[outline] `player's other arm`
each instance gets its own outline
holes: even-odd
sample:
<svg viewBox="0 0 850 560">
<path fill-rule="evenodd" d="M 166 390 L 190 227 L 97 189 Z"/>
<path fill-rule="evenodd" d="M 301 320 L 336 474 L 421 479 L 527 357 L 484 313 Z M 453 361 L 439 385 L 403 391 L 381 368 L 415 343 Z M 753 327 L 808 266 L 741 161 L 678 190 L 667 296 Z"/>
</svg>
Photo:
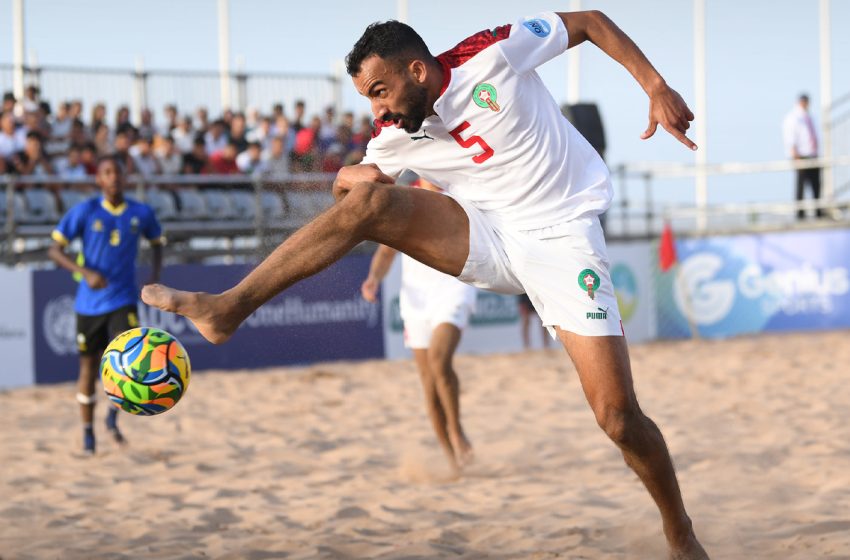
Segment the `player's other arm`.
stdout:
<svg viewBox="0 0 850 560">
<path fill-rule="evenodd" d="M 640 138 L 646 139 L 652 136 L 659 124 L 682 143 L 694 151 L 698 148 L 685 134 L 694 116 L 680 95 L 669 86 L 633 41 L 606 16 L 598 11 L 558 13 L 568 32 L 569 40 L 568 49 L 589 40 L 628 70 L 646 92 L 650 99 L 649 126 Z"/>
<path fill-rule="evenodd" d="M 107 287 L 107 282 L 105 278 L 96 271 L 89 269 L 79 265 L 65 253 L 65 248 L 68 243 L 63 239 L 58 239 L 58 235 L 55 231 L 53 236 L 54 242 L 48 249 L 48 257 L 59 266 L 73 273 L 81 275 L 89 287 L 93 289 L 101 289 Z"/>
<path fill-rule="evenodd" d="M 381 244 L 373 256 L 370 266 L 369 274 L 361 287 L 361 294 L 365 300 L 374 303 L 377 301 L 377 294 L 380 283 L 386 276 L 391 266 L 398 251 L 390 247 Z"/>
<path fill-rule="evenodd" d="M 357 183 L 379 183 L 394 184 L 394 179 L 381 171 L 377 165 L 373 163 L 367 164 L 360 164 L 343 167 L 338 173 L 333 185 L 333 196 L 339 202 Z"/>
<path fill-rule="evenodd" d="M 151 244 L 152 266 L 150 279 L 148 283 L 151 284 L 158 283 L 160 279 L 161 275 L 163 256 L 163 244 L 157 240 L 153 240 Z"/>
</svg>

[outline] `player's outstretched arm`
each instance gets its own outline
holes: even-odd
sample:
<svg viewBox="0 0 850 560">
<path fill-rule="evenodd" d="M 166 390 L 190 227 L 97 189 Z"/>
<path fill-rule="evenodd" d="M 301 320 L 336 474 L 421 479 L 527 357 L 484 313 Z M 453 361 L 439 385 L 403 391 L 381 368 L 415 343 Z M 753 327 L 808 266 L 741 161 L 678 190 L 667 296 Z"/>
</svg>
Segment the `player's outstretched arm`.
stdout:
<svg viewBox="0 0 850 560">
<path fill-rule="evenodd" d="M 649 96 L 649 125 L 640 138 L 647 139 L 654 134 L 659 124 L 672 135 L 689 148 L 696 151 L 697 147 L 685 134 L 694 116 L 680 95 L 668 85 L 633 41 L 606 16 L 598 11 L 558 13 L 569 33 L 568 49 L 589 40 L 613 59 L 622 64 L 633 76 Z"/>
<path fill-rule="evenodd" d="M 370 265 L 370 269 L 367 277 L 361 287 L 362 298 L 371 303 L 377 302 L 377 292 L 381 282 L 387 275 L 398 251 L 385 245 L 380 245 L 374 254 Z"/>
</svg>

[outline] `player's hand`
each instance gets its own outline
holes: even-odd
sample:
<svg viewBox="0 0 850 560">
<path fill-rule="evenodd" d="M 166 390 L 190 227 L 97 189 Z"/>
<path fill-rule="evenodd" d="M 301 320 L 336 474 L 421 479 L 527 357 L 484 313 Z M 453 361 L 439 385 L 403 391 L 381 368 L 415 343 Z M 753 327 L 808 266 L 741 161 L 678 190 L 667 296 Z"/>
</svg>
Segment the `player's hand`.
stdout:
<svg viewBox="0 0 850 560">
<path fill-rule="evenodd" d="M 364 300 L 371 303 L 377 303 L 377 294 L 379 287 L 379 283 L 376 279 L 369 277 L 363 283 L 361 287 L 361 293 Z"/>
<path fill-rule="evenodd" d="M 693 114 L 679 94 L 664 83 L 658 90 L 652 92 L 650 96 L 649 119 L 649 126 L 641 136 L 642 139 L 647 139 L 653 136 L 659 124 L 672 135 L 691 150 L 696 150 L 697 147 L 685 134 L 694 118 Z"/>
<path fill-rule="evenodd" d="M 92 289 L 96 290 L 105 288 L 108 284 L 106 278 L 99 273 L 93 270 L 85 269 L 82 273 L 84 279 L 87 285 Z"/>
<path fill-rule="evenodd" d="M 394 179 L 384 173 L 374 164 L 359 164 L 343 167 L 338 173 L 333 188 L 334 196 L 338 199 L 345 196 L 350 189 L 357 183 L 370 182 L 375 182 L 389 184 L 394 184 Z"/>
</svg>

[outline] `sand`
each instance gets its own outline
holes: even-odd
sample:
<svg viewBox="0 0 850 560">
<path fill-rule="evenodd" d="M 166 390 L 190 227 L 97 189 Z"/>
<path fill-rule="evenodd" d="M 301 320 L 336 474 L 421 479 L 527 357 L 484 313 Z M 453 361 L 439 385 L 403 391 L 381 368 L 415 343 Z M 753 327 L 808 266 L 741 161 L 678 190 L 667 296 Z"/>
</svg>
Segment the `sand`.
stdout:
<svg viewBox="0 0 850 560">
<path fill-rule="evenodd" d="M 666 558 L 658 515 L 645 491 L 592 419 L 572 367 L 560 350 L 457 358 L 463 385 L 462 405 L 466 430 L 476 448 L 477 461 L 461 479 L 452 480 L 429 428 L 414 367 L 409 361 L 320 364 L 312 367 L 236 372 L 197 372 L 183 402 L 161 417 L 120 417 L 129 445 L 122 449 L 105 438 L 103 400 L 97 411 L 99 454 L 89 459 L 79 455 L 80 431 L 72 384 L 0 392 L 0 558 L 9 559 L 180 558 L 251 559 L 286 558 L 475 559 L 645 559 Z M 850 346 L 847 331 L 706 341 L 665 342 L 631 348 L 638 395 L 645 411 L 661 426 L 673 454 L 685 498 L 700 538 L 715 559 L 850 559 Z"/>
</svg>

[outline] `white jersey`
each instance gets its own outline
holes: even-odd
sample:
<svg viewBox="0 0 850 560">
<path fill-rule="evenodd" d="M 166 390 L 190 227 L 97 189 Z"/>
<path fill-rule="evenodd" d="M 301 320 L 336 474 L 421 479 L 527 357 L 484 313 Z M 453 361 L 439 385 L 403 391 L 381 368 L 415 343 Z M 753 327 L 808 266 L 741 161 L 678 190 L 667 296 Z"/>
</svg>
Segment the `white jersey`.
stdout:
<svg viewBox="0 0 850 560">
<path fill-rule="evenodd" d="M 368 146 L 364 163 L 375 163 L 386 175 L 397 176 L 406 169 L 440 185 L 452 195 L 468 201 L 487 215 L 518 230 L 532 230 L 561 224 L 587 213 L 599 214 L 608 208 L 612 194 L 608 170 L 599 155 L 566 119 L 534 68 L 565 51 L 568 44 L 567 29 L 556 13 L 542 13 L 515 23 L 477 33 L 438 57 L 445 75 L 442 93 L 434 104 L 435 115 L 426 118 L 420 130 L 412 134 L 384 123 L 375 123 L 379 126 Z"/>
<path fill-rule="evenodd" d="M 474 311 L 477 292 L 475 288 L 460 281 L 456 278 L 429 267 L 402 253 L 402 278 L 399 298 L 400 312 L 402 318 L 405 322 L 428 320 L 435 316 L 439 316 L 446 310 L 464 308 L 468 314 Z"/>
</svg>

